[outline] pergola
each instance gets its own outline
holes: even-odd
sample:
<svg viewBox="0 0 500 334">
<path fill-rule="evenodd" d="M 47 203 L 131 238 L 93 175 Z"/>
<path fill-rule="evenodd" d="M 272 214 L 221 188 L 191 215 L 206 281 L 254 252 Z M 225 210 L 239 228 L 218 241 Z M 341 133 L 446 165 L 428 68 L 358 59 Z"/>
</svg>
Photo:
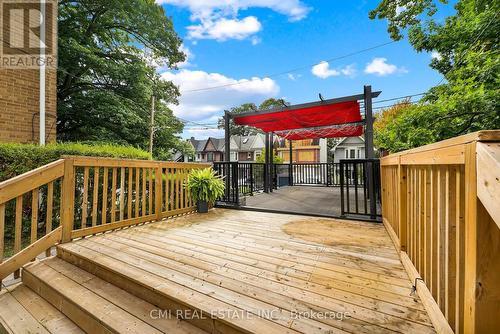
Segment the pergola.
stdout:
<svg viewBox="0 0 500 334">
<path fill-rule="evenodd" d="M 266 135 L 266 154 L 265 158 L 267 174 L 265 185 L 266 192 L 271 190 L 270 183 L 272 159 L 273 155 L 272 149 L 273 135 L 277 135 L 290 141 L 290 164 L 292 164 L 292 140 L 323 138 L 350 137 L 365 135 L 365 146 L 366 158 L 371 160 L 374 156 L 373 143 L 373 128 L 372 99 L 380 95 L 380 91 L 372 92 L 371 86 L 364 86 L 363 94 L 354 95 L 308 103 L 282 107 L 270 110 L 260 110 L 238 114 L 226 112 L 224 117 L 225 121 L 225 159 L 229 162 L 230 152 L 230 122 L 232 118 L 235 124 L 240 125 L 252 126 L 261 129 Z M 364 101 L 364 119 L 361 113 L 360 101 Z M 368 180 L 370 185 L 374 180 Z"/>
</svg>

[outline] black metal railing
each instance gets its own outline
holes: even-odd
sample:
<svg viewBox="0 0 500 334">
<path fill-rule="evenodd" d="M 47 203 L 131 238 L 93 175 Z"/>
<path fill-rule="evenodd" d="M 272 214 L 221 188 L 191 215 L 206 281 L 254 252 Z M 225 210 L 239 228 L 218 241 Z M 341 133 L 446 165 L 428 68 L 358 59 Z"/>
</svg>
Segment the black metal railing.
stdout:
<svg viewBox="0 0 500 334">
<path fill-rule="evenodd" d="M 239 194 L 240 194 L 238 182 L 238 162 L 214 162 L 213 167 L 216 173 L 224 178 L 225 184 L 225 193 L 223 197 L 219 199 L 219 202 L 230 204 L 239 204 Z"/>
<path fill-rule="evenodd" d="M 371 220 L 381 216 L 381 209 L 380 202 L 381 198 L 380 187 L 380 163 L 378 159 L 351 159 L 340 161 L 340 184 L 341 206 L 341 216 L 351 215 L 370 216 Z"/>
</svg>

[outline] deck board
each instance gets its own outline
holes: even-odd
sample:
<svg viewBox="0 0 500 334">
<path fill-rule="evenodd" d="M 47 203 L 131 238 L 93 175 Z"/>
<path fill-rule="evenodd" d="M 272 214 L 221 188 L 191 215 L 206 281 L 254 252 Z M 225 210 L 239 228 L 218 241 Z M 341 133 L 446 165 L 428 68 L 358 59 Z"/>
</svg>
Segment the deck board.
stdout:
<svg viewBox="0 0 500 334">
<path fill-rule="evenodd" d="M 170 284 L 181 286 L 185 293 L 194 293 L 204 307 L 230 307 L 257 315 L 259 325 L 247 328 L 263 328 L 304 333 L 435 333 L 430 320 L 418 297 L 410 297 L 411 283 L 383 226 L 378 224 L 346 221 L 291 215 L 216 209 L 205 215 L 185 215 L 172 220 L 138 226 L 91 237 L 64 246 L 82 253 L 87 252 L 94 258 L 102 258 L 108 263 L 116 262 L 113 267 L 141 277 L 154 277 L 150 284 Z M 343 320 L 321 317 L 316 312 L 347 312 L 349 317 Z M 276 310 L 275 317 L 264 319 L 263 312 Z M 295 317 L 297 311 L 313 317 Z"/>
</svg>

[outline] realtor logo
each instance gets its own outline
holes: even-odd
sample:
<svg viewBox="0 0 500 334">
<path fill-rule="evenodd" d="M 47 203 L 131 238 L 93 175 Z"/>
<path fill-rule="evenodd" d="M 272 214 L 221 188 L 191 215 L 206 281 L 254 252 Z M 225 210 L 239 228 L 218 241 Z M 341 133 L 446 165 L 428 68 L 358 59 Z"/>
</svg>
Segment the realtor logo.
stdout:
<svg viewBox="0 0 500 334">
<path fill-rule="evenodd" d="M 0 0 L 0 17 L 1 23 L 0 25 L 2 41 L 0 51 L 0 67 L 5 68 L 36 68 L 44 65 L 47 67 L 56 67 L 57 35 L 57 0 Z"/>
</svg>

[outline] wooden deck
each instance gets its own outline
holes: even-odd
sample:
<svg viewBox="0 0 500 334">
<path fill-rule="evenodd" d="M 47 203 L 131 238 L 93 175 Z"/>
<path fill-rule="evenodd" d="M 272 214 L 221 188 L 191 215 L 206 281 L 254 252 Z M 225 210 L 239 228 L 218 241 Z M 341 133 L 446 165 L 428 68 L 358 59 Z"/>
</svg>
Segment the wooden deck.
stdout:
<svg viewBox="0 0 500 334">
<path fill-rule="evenodd" d="M 45 277 L 47 282 L 58 280 L 61 295 L 65 288 L 74 291 L 73 302 L 81 295 L 89 299 L 88 306 L 100 305 L 103 319 L 110 309 L 116 308 L 115 314 L 120 314 L 122 321 L 115 321 L 114 328 L 134 332 L 167 332 L 162 321 L 151 321 L 156 309 L 180 310 L 191 328 L 181 328 L 183 332 L 193 332 L 196 326 L 208 332 L 297 333 L 433 333 L 434 329 L 418 297 L 410 297 L 411 283 L 383 226 L 377 224 L 266 213 L 217 209 L 206 215 L 193 214 L 162 222 L 144 225 L 91 237 L 59 246 L 59 256 L 66 261 L 51 259 L 35 264 L 25 269 L 25 282 L 36 289 L 44 284 L 34 282 L 35 277 Z M 134 311 L 126 301 L 134 297 L 120 289 L 111 294 L 102 291 L 105 284 L 120 287 L 141 298 L 142 308 Z M 201 319 L 193 315 L 197 312 L 216 316 L 208 319 Z"/>
</svg>

